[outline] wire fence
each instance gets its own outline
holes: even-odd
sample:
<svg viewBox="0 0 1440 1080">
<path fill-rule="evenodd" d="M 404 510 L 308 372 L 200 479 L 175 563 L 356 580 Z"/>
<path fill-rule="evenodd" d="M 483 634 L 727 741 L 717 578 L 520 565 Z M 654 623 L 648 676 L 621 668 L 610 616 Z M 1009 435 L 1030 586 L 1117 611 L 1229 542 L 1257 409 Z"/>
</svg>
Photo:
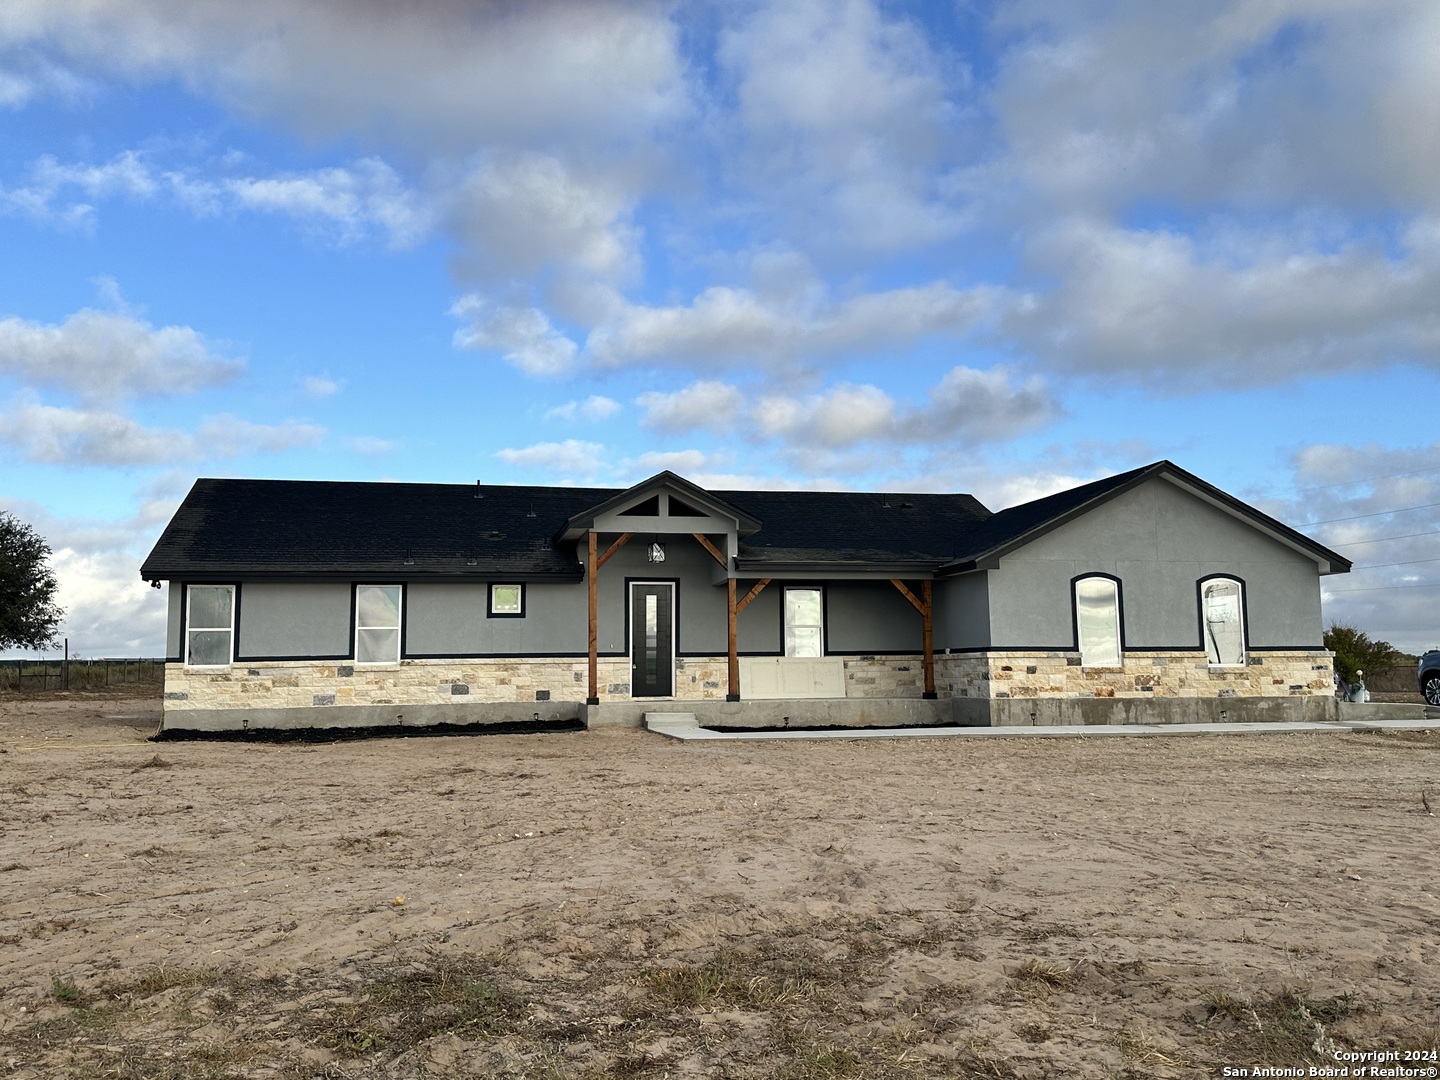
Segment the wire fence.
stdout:
<svg viewBox="0 0 1440 1080">
<path fill-rule="evenodd" d="M 156 658 L 106 658 L 102 659 L 62 659 L 44 660 L 22 659 L 0 660 L 0 690 L 20 693 L 41 692 L 53 690 L 102 690 L 108 687 L 125 686 L 159 687 L 163 683 L 165 660 Z"/>
<path fill-rule="evenodd" d="M 1392 693 L 1418 693 L 1418 664 L 1408 664 L 1395 667 L 1386 671 L 1372 675 L 1368 673 L 1363 677 L 1368 689 L 1373 691 Z"/>
</svg>

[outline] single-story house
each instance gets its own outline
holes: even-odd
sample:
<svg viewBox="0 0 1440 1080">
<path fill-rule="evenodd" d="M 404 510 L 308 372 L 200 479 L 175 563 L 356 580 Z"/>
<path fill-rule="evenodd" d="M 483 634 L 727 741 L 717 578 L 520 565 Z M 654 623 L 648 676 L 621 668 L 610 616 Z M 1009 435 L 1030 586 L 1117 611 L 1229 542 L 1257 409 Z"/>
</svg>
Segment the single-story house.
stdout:
<svg viewBox="0 0 1440 1080">
<path fill-rule="evenodd" d="M 164 727 L 201 730 L 579 720 L 638 725 L 645 711 L 684 711 L 734 726 L 918 723 L 1046 724 L 1314 718 L 1333 710 L 1331 655 L 1323 648 L 1319 577 L 1351 569 L 1344 557 L 1165 460 L 995 513 L 967 494 L 706 490 L 668 471 L 625 490 L 563 487 L 199 479 L 140 569 L 144 579 L 170 585 Z"/>
</svg>

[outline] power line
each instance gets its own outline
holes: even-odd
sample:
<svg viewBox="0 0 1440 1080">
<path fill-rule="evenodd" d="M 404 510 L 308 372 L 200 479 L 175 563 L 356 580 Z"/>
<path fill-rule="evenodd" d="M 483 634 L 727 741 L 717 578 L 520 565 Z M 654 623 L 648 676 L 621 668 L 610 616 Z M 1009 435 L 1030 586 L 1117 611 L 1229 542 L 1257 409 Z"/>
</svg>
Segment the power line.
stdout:
<svg viewBox="0 0 1440 1080">
<path fill-rule="evenodd" d="M 1379 480 L 1440 472 L 1440 467 L 1414 470 L 1328 484 L 1290 489 L 1296 492 L 1306 492 L 1373 482 Z"/>
<path fill-rule="evenodd" d="M 1430 530 L 1409 534 L 1403 534 L 1395 536 L 1378 538 L 1367 540 L 1333 544 L 1329 545 L 1334 548 L 1365 545 L 1379 542 L 1440 534 L 1440 530 Z"/>
<path fill-rule="evenodd" d="M 1402 566 L 1426 563 L 1440 562 L 1440 558 L 1434 558 L 1430 559 L 1412 560 L 1382 564 L 1371 564 L 1363 566 L 1352 566 L 1352 571 L 1387 567 Z"/>
<path fill-rule="evenodd" d="M 1440 582 L 1432 582 L 1404 585 L 1343 590 L 1332 590 L 1329 595 L 1337 595 L 1349 593 L 1355 593 L 1379 591 L 1388 591 L 1400 589 L 1423 588 L 1440 588 Z"/>
<path fill-rule="evenodd" d="M 1354 520 L 1403 512 L 1440 506 L 1440 502 L 1428 504 L 1421 504 L 1416 506 L 1392 509 L 1336 519 L 1329 519 L 1321 521 L 1302 523 L 1302 527 L 1334 523 Z"/>
</svg>

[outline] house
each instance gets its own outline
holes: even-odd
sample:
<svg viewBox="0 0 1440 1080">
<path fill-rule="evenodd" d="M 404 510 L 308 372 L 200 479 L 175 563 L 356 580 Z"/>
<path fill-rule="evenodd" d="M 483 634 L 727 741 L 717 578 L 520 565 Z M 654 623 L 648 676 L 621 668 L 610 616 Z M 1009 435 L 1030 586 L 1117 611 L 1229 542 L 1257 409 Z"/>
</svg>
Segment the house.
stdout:
<svg viewBox="0 0 1440 1080">
<path fill-rule="evenodd" d="M 1331 655 L 1323 648 L 1319 577 L 1351 569 L 1345 558 L 1166 460 L 995 513 L 966 494 L 706 490 L 668 471 L 627 489 L 198 479 L 140 570 L 146 581 L 170 584 L 164 727 L 197 730 L 582 720 L 588 724 L 640 724 L 643 712 L 683 709 L 712 724 L 777 725 L 1098 723 L 1317 718 L 1333 709 Z"/>
</svg>

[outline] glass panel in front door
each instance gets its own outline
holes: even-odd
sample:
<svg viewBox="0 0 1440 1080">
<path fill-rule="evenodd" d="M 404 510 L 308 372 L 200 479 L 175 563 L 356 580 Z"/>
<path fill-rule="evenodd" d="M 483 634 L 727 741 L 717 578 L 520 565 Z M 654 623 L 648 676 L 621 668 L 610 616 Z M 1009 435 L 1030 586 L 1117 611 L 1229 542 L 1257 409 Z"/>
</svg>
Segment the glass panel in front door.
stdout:
<svg viewBox="0 0 1440 1080">
<path fill-rule="evenodd" d="M 632 697 L 667 697 L 673 694 L 672 586 L 665 584 L 634 584 L 632 590 L 631 619 Z"/>
</svg>

